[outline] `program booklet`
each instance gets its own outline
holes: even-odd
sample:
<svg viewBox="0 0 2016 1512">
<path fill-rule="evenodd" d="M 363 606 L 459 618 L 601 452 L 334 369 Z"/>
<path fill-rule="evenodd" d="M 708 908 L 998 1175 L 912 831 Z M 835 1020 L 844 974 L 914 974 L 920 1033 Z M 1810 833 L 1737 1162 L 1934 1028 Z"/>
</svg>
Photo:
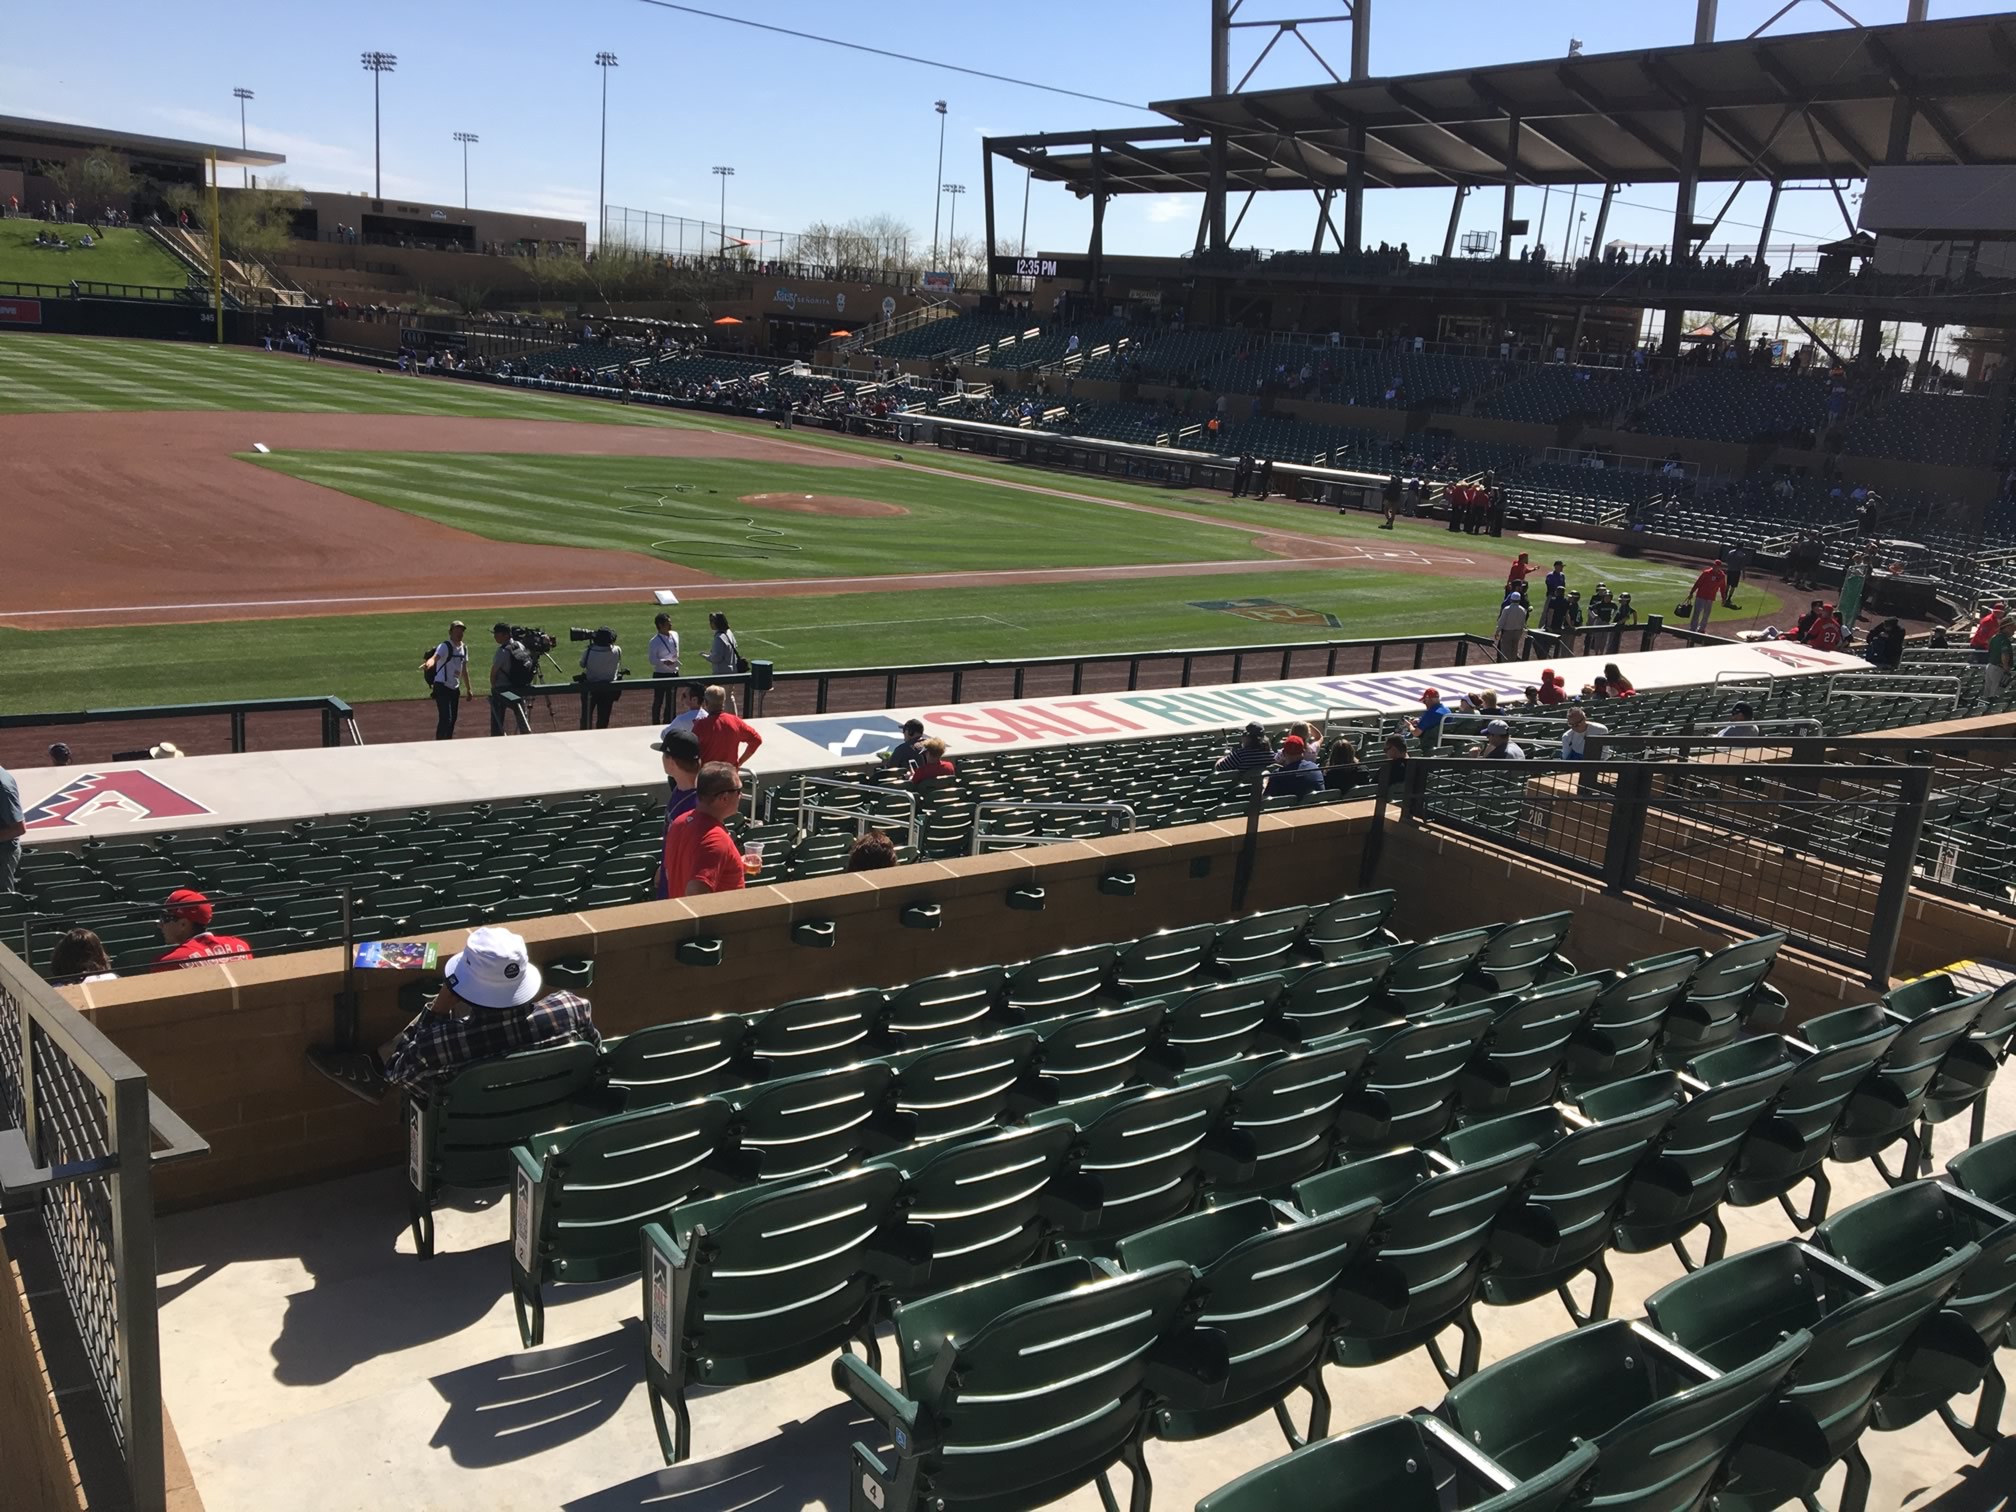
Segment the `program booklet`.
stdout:
<svg viewBox="0 0 2016 1512">
<path fill-rule="evenodd" d="M 423 971 L 436 969 L 438 959 L 437 949 L 434 943 L 422 941 L 395 941 L 391 942 L 361 942 L 355 948 L 355 967 L 362 969 L 393 969 Z"/>
</svg>

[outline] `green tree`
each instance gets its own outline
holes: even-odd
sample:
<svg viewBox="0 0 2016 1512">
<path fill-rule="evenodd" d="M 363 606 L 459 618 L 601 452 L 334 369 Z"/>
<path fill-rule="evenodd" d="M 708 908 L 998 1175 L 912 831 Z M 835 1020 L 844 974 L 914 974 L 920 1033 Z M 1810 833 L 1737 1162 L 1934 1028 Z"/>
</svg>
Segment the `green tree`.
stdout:
<svg viewBox="0 0 2016 1512">
<path fill-rule="evenodd" d="M 89 149 L 82 157 L 38 164 L 36 171 L 54 183 L 63 199 L 77 201 L 80 215 L 90 219 L 111 204 L 123 205 L 131 199 L 136 186 L 136 179 L 126 159 L 109 145 Z"/>
</svg>

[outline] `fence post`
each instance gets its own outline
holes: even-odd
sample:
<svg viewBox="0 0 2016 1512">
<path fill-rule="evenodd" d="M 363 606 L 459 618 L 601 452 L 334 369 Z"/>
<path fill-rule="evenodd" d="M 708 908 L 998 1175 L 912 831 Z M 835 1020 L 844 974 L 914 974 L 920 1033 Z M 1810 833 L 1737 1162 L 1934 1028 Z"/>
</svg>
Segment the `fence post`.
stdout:
<svg viewBox="0 0 2016 1512">
<path fill-rule="evenodd" d="M 1933 770 L 1927 766 L 1909 765 L 1896 769 L 1900 781 L 1899 802 L 1882 870 L 1882 878 L 1872 920 L 1866 960 L 1872 988 L 1888 990 L 1901 926 L 1923 833 Z"/>
<path fill-rule="evenodd" d="M 150 1512 L 166 1504 L 156 1283 L 153 1273 L 153 1227 L 151 1109 L 147 1079 L 135 1069 L 135 1074 L 118 1078 L 107 1101 L 110 1141 L 118 1162 L 113 1176 L 112 1230 L 117 1318 L 116 1343 L 128 1480 L 135 1512 Z"/>
<path fill-rule="evenodd" d="M 1641 763 L 1623 763 L 1617 767 L 1611 821 L 1607 835 L 1601 870 L 1605 892 L 1620 894 L 1637 878 L 1645 828 L 1648 818 L 1653 772 Z"/>
<path fill-rule="evenodd" d="M 1647 617 L 1641 632 L 1640 650 L 1649 652 L 1655 648 L 1657 638 L 1663 627 L 1663 615 L 1654 614 Z"/>
</svg>

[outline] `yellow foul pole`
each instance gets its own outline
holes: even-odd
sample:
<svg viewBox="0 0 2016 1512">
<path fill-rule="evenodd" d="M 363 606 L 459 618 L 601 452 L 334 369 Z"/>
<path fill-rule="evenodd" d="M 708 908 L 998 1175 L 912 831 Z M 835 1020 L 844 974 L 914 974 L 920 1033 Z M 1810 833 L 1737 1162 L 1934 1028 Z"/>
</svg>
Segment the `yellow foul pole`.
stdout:
<svg viewBox="0 0 2016 1512">
<path fill-rule="evenodd" d="M 223 288 L 217 152 L 213 149 L 208 155 L 209 182 L 208 187 L 208 210 L 212 263 L 212 293 L 216 343 L 220 345 L 224 342 L 222 299 Z"/>
</svg>

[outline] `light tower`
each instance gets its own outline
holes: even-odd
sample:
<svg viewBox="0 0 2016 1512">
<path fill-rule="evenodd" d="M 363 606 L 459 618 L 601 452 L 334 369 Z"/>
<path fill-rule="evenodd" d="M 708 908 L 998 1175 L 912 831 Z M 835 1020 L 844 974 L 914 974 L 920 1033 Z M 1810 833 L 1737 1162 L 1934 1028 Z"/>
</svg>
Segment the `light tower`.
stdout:
<svg viewBox="0 0 2016 1512">
<path fill-rule="evenodd" d="M 374 76 L 374 199 L 382 199 L 382 134 L 380 124 L 380 82 L 382 75 L 396 70 L 396 55 L 380 51 L 368 51 L 361 54 L 362 68 Z"/>
<path fill-rule="evenodd" d="M 721 237 L 720 257 L 726 258 L 725 198 L 727 179 L 735 174 L 735 167 L 724 165 L 714 165 L 710 172 L 719 177 L 721 185 L 720 233 Z"/>
<path fill-rule="evenodd" d="M 613 52 L 599 50 L 594 59 L 595 65 L 602 71 L 601 134 L 600 168 L 598 172 L 598 219 L 597 242 L 598 252 L 606 229 L 606 153 L 607 131 L 607 97 L 608 71 L 618 66 L 618 59 Z"/>
<path fill-rule="evenodd" d="M 472 144 L 478 143 L 480 139 L 477 134 L 463 131 L 454 131 L 453 139 L 462 144 L 464 188 L 464 209 L 468 210 L 470 201 L 469 190 L 468 148 Z"/>
<path fill-rule="evenodd" d="M 235 87 L 232 94 L 240 102 L 241 120 L 241 150 L 248 147 L 246 124 L 246 102 L 255 97 L 254 91 L 244 87 Z M 241 165 L 244 185 L 249 187 L 249 165 Z"/>
<path fill-rule="evenodd" d="M 934 182 L 942 182 L 943 155 L 947 109 L 947 102 L 941 99 L 934 102 L 934 109 L 940 118 L 937 171 L 934 175 Z M 936 268 L 938 262 L 939 230 L 939 218 L 942 205 L 942 188 L 940 193 L 934 195 L 934 218 L 932 268 Z"/>
</svg>

